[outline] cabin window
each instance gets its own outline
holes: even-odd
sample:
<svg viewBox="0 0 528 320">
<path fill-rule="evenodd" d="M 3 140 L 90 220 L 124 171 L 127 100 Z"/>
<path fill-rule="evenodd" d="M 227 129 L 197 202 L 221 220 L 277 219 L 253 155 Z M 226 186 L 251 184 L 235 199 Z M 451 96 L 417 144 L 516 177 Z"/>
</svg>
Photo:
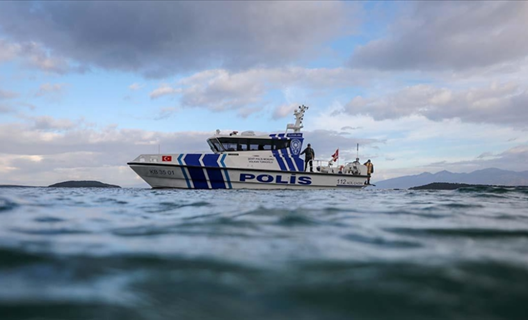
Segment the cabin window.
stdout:
<svg viewBox="0 0 528 320">
<path fill-rule="evenodd" d="M 224 142 L 222 143 L 224 150 L 229 151 L 236 151 L 237 149 L 237 143 L 229 142 Z"/>
<path fill-rule="evenodd" d="M 289 147 L 290 145 L 290 140 L 273 140 L 273 144 L 274 148 L 273 148 L 274 150 L 279 149 L 285 149 Z"/>
<path fill-rule="evenodd" d="M 238 138 L 226 137 L 224 138 L 219 138 L 212 141 L 215 145 L 216 148 L 220 151 L 251 151 L 266 150 L 268 151 L 288 148 L 290 145 L 290 140 L 263 139 L 250 139 Z"/>
<path fill-rule="evenodd" d="M 214 140 L 212 139 L 207 141 L 212 151 L 216 153 L 216 152 L 220 152 L 223 151 L 221 144 L 216 139 Z"/>
<path fill-rule="evenodd" d="M 237 151 L 246 151 L 248 150 L 248 146 L 247 141 L 242 141 L 244 142 L 239 142 L 237 145 Z"/>
</svg>

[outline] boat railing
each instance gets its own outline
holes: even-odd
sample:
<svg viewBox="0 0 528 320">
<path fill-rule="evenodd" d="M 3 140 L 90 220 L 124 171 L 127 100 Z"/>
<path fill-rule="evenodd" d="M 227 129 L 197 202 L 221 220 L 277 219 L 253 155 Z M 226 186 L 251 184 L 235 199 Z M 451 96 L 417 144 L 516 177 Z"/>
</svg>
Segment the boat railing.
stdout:
<svg viewBox="0 0 528 320">
<path fill-rule="evenodd" d="M 311 161 L 313 161 L 313 165 L 316 172 L 325 173 L 343 174 L 356 175 L 361 175 L 364 170 L 362 170 L 364 166 L 357 162 L 348 162 L 344 164 L 340 164 L 335 162 L 331 160 L 323 160 L 315 159 Z"/>
</svg>

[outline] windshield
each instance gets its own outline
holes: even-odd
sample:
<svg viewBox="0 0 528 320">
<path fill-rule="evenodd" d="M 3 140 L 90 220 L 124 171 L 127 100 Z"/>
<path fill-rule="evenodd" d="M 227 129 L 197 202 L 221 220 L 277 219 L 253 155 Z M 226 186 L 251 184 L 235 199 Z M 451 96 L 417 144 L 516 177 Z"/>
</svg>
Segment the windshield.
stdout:
<svg viewBox="0 0 528 320">
<path fill-rule="evenodd" d="M 209 139 L 207 141 L 210 147 L 214 154 L 215 153 L 216 153 L 224 151 L 222 148 L 222 146 L 218 141 L 217 139 Z"/>
</svg>

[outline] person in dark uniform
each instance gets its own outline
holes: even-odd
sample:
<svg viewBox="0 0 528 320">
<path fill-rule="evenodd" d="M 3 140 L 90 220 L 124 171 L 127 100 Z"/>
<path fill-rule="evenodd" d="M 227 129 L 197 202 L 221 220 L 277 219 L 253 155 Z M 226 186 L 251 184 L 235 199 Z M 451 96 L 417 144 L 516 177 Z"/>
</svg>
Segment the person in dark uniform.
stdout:
<svg viewBox="0 0 528 320">
<path fill-rule="evenodd" d="M 301 152 L 301 154 L 305 154 L 305 163 L 304 172 L 305 170 L 306 172 L 308 163 L 310 164 L 310 172 L 313 172 L 313 160 L 315 157 L 315 153 L 310 144 L 308 144 L 306 148 Z"/>
<path fill-rule="evenodd" d="M 374 168 L 373 164 L 370 159 L 368 161 L 363 164 L 367 167 L 367 180 L 366 184 L 369 185 L 370 183 L 370 178 L 372 173 L 374 173 Z"/>
</svg>

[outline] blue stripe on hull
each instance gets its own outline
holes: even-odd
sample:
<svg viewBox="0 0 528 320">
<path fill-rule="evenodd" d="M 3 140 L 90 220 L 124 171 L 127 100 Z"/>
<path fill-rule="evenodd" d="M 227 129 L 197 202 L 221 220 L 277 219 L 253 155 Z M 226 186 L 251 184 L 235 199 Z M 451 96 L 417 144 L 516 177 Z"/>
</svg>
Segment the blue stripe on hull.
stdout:
<svg viewBox="0 0 528 320">
<path fill-rule="evenodd" d="M 202 160 L 205 166 L 208 167 L 219 167 L 218 160 L 220 156 L 221 155 L 215 154 L 206 154 L 203 158 Z"/>
<path fill-rule="evenodd" d="M 287 149 L 281 149 L 281 151 L 285 160 L 290 171 L 297 171 L 297 170 L 292 161 L 290 157 L 287 152 Z"/>
<path fill-rule="evenodd" d="M 185 154 L 184 160 L 186 165 L 198 166 L 202 166 L 202 165 L 199 160 L 200 160 L 201 154 L 187 154 L 186 156 Z"/>
<path fill-rule="evenodd" d="M 189 172 L 195 189 L 209 189 L 206 178 L 204 172 L 205 171 L 201 168 L 186 168 Z"/>
<path fill-rule="evenodd" d="M 293 162 L 294 160 L 297 166 L 298 170 L 299 171 L 304 171 L 304 163 L 303 159 L 302 159 L 298 156 L 293 156 Z"/>
<path fill-rule="evenodd" d="M 209 180 L 211 184 L 211 188 L 214 189 L 226 189 L 226 185 L 225 185 L 223 176 L 221 170 L 215 169 L 209 169 L 208 167 L 207 171 L 208 177 L 209 175 Z"/>
<path fill-rule="evenodd" d="M 277 150 L 273 150 L 272 153 L 275 158 L 276 158 L 277 162 L 278 163 L 281 170 L 281 171 L 285 171 L 289 170 L 287 169 L 285 164 L 282 158 Z"/>
<path fill-rule="evenodd" d="M 232 186 L 229 175 L 228 170 L 224 170 L 224 173 L 226 178 L 227 184 L 229 189 L 232 189 Z M 221 167 L 226 168 L 225 160 L 226 156 L 226 154 L 223 154 L 220 159 L 220 161 Z"/>
<path fill-rule="evenodd" d="M 190 190 L 192 188 L 190 183 L 189 178 L 184 167 L 181 167 L 181 170 L 185 179 L 187 186 Z M 177 159 L 179 164 L 182 165 L 183 165 L 182 159 L 183 155 L 182 153 Z"/>
</svg>

